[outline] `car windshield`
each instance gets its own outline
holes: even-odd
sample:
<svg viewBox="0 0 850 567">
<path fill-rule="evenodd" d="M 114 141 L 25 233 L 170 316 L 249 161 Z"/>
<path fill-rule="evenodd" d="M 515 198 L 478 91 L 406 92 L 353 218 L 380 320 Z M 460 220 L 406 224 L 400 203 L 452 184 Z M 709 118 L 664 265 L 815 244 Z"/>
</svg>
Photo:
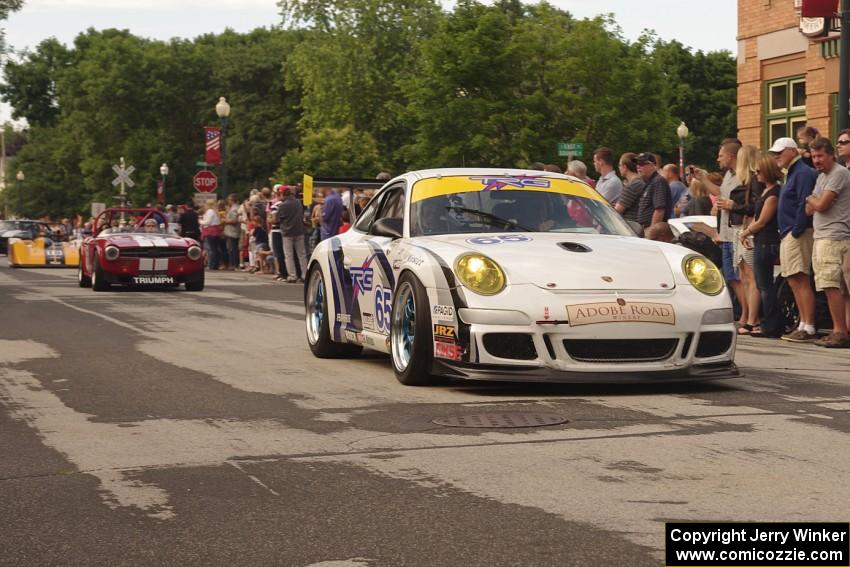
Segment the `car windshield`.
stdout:
<svg viewBox="0 0 850 567">
<path fill-rule="evenodd" d="M 34 222 L 22 221 L 0 221 L 0 232 L 4 231 L 13 230 L 23 230 L 33 226 Z"/>
<path fill-rule="evenodd" d="M 617 213 L 592 189 L 583 184 L 565 179 L 523 176 L 490 178 L 481 176 L 432 178 L 419 181 L 412 190 L 410 236 L 421 236 L 462 233 L 517 232 L 587 233 L 613 235 L 634 236 L 633 232 Z"/>
<path fill-rule="evenodd" d="M 174 235 L 174 231 L 164 225 L 142 226 L 130 225 L 109 227 L 100 231 L 99 235 L 103 236 L 113 234 L 143 234 Z"/>
</svg>

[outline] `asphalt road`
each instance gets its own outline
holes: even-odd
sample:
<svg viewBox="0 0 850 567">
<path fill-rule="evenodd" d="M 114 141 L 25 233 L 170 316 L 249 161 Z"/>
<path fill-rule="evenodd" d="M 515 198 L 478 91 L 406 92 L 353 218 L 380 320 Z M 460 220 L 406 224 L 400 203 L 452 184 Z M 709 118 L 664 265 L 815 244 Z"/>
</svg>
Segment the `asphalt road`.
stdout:
<svg viewBox="0 0 850 567">
<path fill-rule="evenodd" d="M 433 388 L 406 388 L 395 381 L 388 359 L 379 355 L 344 361 L 315 360 L 305 344 L 299 286 L 273 283 L 266 277 L 222 272 L 209 274 L 204 293 L 122 291 L 99 293 L 77 287 L 74 270 L 10 270 L 3 256 L 0 271 L 0 565 L 268 565 L 336 567 L 433 566 L 661 565 L 665 520 L 847 521 L 850 508 L 850 353 L 756 338 L 739 341 L 738 362 L 747 377 L 720 383 L 642 387 L 592 387 L 460 382 Z M 556 413 L 570 421 L 561 425 L 515 429 L 450 428 L 433 423 L 435 419 L 484 412 Z"/>
</svg>

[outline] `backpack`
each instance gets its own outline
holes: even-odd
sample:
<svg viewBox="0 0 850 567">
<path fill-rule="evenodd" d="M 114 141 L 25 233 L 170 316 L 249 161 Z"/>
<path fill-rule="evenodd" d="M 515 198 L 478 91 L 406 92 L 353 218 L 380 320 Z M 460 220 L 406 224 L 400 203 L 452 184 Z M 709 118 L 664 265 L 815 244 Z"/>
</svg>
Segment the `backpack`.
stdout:
<svg viewBox="0 0 850 567">
<path fill-rule="evenodd" d="M 679 244 L 685 247 L 703 255 L 713 262 L 718 267 L 722 266 L 722 252 L 720 247 L 714 243 L 712 239 L 703 233 L 694 231 L 688 231 L 679 235 L 678 240 Z"/>
</svg>

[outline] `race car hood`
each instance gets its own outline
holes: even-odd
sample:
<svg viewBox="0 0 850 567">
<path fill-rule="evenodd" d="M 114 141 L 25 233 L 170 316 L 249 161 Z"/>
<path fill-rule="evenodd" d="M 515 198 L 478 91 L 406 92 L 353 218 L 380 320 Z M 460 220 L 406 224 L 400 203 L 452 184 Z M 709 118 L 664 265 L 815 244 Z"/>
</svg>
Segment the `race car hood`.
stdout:
<svg viewBox="0 0 850 567">
<path fill-rule="evenodd" d="M 159 234 L 116 234 L 105 237 L 108 245 L 113 245 L 119 248 L 156 247 L 160 247 L 187 248 L 193 244 L 190 241 L 181 237 Z"/>
<path fill-rule="evenodd" d="M 504 270 L 511 284 L 530 283 L 549 290 L 645 290 L 656 291 L 673 290 L 675 281 L 668 259 L 659 243 L 631 237 L 575 233 L 534 233 L 525 235 L 507 233 L 503 235 L 486 234 L 476 235 L 451 235 L 427 238 L 429 248 L 438 253 L 452 266 L 459 255 L 471 251 L 479 252 L 496 261 Z"/>
</svg>

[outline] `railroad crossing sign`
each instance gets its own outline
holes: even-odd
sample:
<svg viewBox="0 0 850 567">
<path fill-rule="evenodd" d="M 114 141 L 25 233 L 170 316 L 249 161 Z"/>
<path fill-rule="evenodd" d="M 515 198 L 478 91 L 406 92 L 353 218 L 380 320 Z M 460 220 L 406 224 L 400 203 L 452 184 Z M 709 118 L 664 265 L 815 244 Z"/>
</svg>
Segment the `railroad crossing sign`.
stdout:
<svg viewBox="0 0 850 567">
<path fill-rule="evenodd" d="M 123 195 L 124 185 L 131 188 L 135 185 L 134 181 L 129 177 L 135 170 L 134 166 L 125 167 L 123 156 L 120 160 L 120 165 L 113 165 L 112 169 L 118 176 L 111 182 L 115 186 L 122 185 L 122 193 Z"/>
<path fill-rule="evenodd" d="M 557 146 L 558 156 L 584 156 L 584 143 L 570 143 L 560 142 Z"/>
<path fill-rule="evenodd" d="M 213 172 L 204 170 L 205 171 L 198 171 L 193 178 L 193 185 L 196 191 L 204 193 L 212 193 L 217 189 L 218 181 L 216 176 Z"/>
</svg>

